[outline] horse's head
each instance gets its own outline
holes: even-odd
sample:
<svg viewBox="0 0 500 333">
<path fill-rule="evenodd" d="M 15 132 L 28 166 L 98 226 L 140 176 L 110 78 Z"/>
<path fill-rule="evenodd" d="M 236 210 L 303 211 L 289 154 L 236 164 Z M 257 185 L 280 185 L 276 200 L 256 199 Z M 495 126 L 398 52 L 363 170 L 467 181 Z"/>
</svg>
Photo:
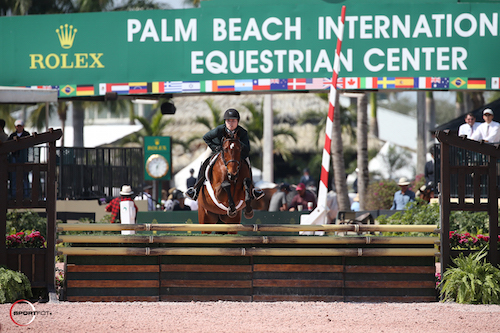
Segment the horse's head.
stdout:
<svg viewBox="0 0 500 333">
<path fill-rule="evenodd" d="M 223 139 L 222 146 L 222 158 L 224 163 L 226 167 L 227 174 L 229 181 L 235 180 L 238 176 L 240 168 L 241 156 L 241 144 L 238 137 L 237 133 L 233 135 L 228 135 Z"/>
</svg>

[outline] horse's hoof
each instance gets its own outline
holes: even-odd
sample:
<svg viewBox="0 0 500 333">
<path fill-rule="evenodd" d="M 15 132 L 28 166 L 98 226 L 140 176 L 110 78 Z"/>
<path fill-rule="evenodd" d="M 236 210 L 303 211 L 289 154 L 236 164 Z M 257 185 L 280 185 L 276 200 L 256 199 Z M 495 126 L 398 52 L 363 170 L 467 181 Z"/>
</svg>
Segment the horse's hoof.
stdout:
<svg viewBox="0 0 500 333">
<path fill-rule="evenodd" d="M 245 218 L 249 219 L 253 218 L 254 214 L 254 211 L 252 210 L 248 212 L 246 210 L 244 214 Z"/>
</svg>

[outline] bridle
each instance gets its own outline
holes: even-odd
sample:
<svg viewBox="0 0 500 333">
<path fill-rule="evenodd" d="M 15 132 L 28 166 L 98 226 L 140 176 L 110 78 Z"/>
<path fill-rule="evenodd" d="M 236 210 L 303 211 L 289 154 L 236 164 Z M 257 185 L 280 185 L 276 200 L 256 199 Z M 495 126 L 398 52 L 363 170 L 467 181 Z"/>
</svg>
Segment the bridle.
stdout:
<svg viewBox="0 0 500 333">
<path fill-rule="evenodd" d="M 238 176 L 240 169 L 240 161 L 233 159 L 226 161 L 224 152 L 224 148 L 222 148 L 222 152 L 221 157 L 222 155 L 222 160 L 226 168 L 227 173 L 229 181 L 236 180 Z M 228 167 L 229 163 L 236 163 L 237 165 L 236 174 L 233 176 L 229 171 Z M 235 144 L 233 143 L 235 142 L 239 142 L 239 140 L 235 138 L 230 138 L 224 137 L 222 143 L 223 147 L 226 141 L 230 141 L 230 149 L 232 149 L 231 145 Z"/>
</svg>

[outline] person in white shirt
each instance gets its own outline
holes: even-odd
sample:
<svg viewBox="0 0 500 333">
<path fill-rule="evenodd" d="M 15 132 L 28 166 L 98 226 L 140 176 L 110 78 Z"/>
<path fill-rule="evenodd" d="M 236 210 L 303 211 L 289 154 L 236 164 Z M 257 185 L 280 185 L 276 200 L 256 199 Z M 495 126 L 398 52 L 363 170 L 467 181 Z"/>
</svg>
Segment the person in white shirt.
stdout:
<svg viewBox="0 0 500 333">
<path fill-rule="evenodd" d="M 478 141 L 484 140 L 486 142 L 491 143 L 495 143 L 500 142 L 500 124 L 492 120 L 494 115 L 491 109 L 488 108 L 483 111 L 483 118 L 485 122 L 480 124 L 476 131 L 472 134 L 471 139 Z"/>
<path fill-rule="evenodd" d="M 463 124 L 459 127 L 458 134 L 459 136 L 464 135 L 465 135 L 469 138 L 471 138 L 475 131 L 476 131 L 480 124 L 476 122 L 476 119 L 473 113 L 468 113 L 465 118 L 465 124 Z"/>
</svg>

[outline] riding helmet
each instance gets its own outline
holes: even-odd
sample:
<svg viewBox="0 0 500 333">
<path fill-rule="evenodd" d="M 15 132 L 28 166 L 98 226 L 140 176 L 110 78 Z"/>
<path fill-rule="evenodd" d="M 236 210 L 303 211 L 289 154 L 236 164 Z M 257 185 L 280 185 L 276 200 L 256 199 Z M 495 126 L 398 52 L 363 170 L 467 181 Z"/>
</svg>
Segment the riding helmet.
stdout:
<svg viewBox="0 0 500 333">
<path fill-rule="evenodd" d="M 224 114 L 224 120 L 229 119 L 237 119 L 239 122 L 240 118 L 239 112 L 235 109 L 230 108 L 232 109 L 227 109 Z"/>
</svg>

